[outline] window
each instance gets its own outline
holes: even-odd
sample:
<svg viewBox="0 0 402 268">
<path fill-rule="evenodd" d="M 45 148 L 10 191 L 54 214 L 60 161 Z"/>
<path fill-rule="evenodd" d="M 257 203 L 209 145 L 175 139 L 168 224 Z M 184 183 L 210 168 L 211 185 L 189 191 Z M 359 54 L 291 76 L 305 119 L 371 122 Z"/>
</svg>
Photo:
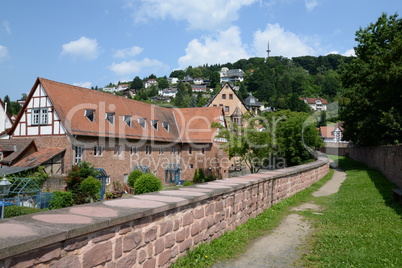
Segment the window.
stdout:
<svg viewBox="0 0 402 268">
<path fill-rule="evenodd" d="M 203 154 L 204 156 L 205 152 L 205 148 L 202 148 L 201 150 L 201 154 Z"/>
<path fill-rule="evenodd" d="M 85 117 L 86 117 L 92 122 L 94 122 L 95 116 L 95 110 L 93 109 L 88 109 L 86 110 L 85 111 Z"/>
<path fill-rule="evenodd" d="M 219 104 L 219 107 L 223 107 L 223 104 Z"/>
<path fill-rule="evenodd" d="M 123 116 L 123 120 L 130 128 L 132 125 L 132 116 Z"/>
<path fill-rule="evenodd" d="M 99 146 L 99 156 L 103 156 L 103 152 L 104 148 L 103 146 Z"/>
<path fill-rule="evenodd" d="M 115 148 L 114 153 L 115 155 L 119 155 L 119 157 L 122 153 L 122 146 L 120 145 L 116 145 Z"/>
<path fill-rule="evenodd" d="M 41 120 L 40 124 L 47 125 L 48 123 L 48 110 L 46 107 L 45 109 L 41 109 Z"/>
<path fill-rule="evenodd" d="M 151 124 L 157 131 L 158 129 L 158 120 L 151 120 Z"/>
<path fill-rule="evenodd" d="M 75 146 L 75 158 L 74 163 L 77 164 L 81 162 L 82 162 L 83 150 L 84 149 L 80 146 Z"/>
<path fill-rule="evenodd" d="M 146 128 L 146 119 L 144 118 L 138 118 L 138 122 L 145 130 Z"/>
<path fill-rule="evenodd" d="M 98 156 L 99 150 L 98 146 L 96 146 L 98 145 L 94 146 L 94 156 Z"/>
<path fill-rule="evenodd" d="M 40 120 L 40 110 L 38 109 L 33 109 L 32 112 L 32 125 L 38 125 L 40 121 L 39 118 Z"/>
<path fill-rule="evenodd" d="M 138 148 L 134 146 L 131 146 L 131 147 L 130 151 L 131 155 L 137 155 L 138 151 Z"/>
<path fill-rule="evenodd" d="M 151 154 L 152 153 L 152 149 L 151 146 L 146 146 L 146 154 Z"/>
<path fill-rule="evenodd" d="M 226 99 L 226 94 L 222 94 L 222 99 Z"/>
<path fill-rule="evenodd" d="M 229 94 L 229 99 L 232 100 L 233 98 L 233 94 Z"/>
<path fill-rule="evenodd" d="M 189 147 L 188 149 L 188 153 L 191 154 L 192 154 L 192 147 Z"/>
<path fill-rule="evenodd" d="M 229 106 L 225 106 L 225 112 L 228 113 L 229 113 Z"/>
<path fill-rule="evenodd" d="M 193 164 L 189 164 L 189 168 L 192 169 L 193 169 Z"/>
<path fill-rule="evenodd" d="M 167 122 L 163 122 L 162 125 L 164 129 L 168 132 L 169 132 L 169 123 Z"/>
<path fill-rule="evenodd" d="M 215 104 L 213 104 L 213 107 L 217 107 L 217 105 Z"/>
<path fill-rule="evenodd" d="M 48 123 L 48 108 L 43 108 L 37 109 L 39 108 L 35 108 L 33 109 L 32 110 L 32 115 L 31 121 L 32 125 L 47 125 Z"/>
<path fill-rule="evenodd" d="M 170 154 L 175 154 L 176 151 L 176 147 L 172 146 L 171 148 L 170 146 Z"/>
<path fill-rule="evenodd" d="M 115 113 L 106 113 L 106 120 L 113 125 L 114 123 L 114 119 Z"/>
<path fill-rule="evenodd" d="M 164 154 L 164 149 L 165 148 L 161 147 L 159 149 L 159 154 Z"/>
</svg>

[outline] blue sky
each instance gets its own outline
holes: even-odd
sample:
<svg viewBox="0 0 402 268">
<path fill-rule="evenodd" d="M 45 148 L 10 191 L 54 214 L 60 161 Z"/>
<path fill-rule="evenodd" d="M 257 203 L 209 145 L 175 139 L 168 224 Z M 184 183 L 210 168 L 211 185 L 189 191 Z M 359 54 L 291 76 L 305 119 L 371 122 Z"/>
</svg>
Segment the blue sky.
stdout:
<svg viewBox="0 0 402 268">
<path fill-rule="evenodd" d="M 270 42 L 271 55 L 289 57 L 308 55 L 318 56 L 333 53 L 348 55 L 353 53 L 355 33 L 360 27 L 366 27 L 384 12 L 390 14 L 399 13 L 402 6 L 401 0 L 240 0 L 75 0 L 65 1 L 43 0 L 14 0 L 0 2 L 0 95 L 2 99 L 7 93 L 13 101 L 19 99 L 22 93 L 28 93 L 38 76 L 61 82 L 88 87 L 95 86 L 102 87 L 112 82 L 131 80 L 136 76 L 143 78 L 153 73 L 158 76 L 169 75 L 174 69 L 183 69 L 190 65 L 194 67 L 205 64 L 233 62 L 243 58 L 266 56 L 267 41 Z"/>
</svg>

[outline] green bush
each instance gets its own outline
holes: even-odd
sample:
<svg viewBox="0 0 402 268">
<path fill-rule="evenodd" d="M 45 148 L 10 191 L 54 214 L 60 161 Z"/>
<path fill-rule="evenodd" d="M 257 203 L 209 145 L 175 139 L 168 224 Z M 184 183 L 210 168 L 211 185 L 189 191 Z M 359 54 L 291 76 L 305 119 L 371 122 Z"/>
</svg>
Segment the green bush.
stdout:
<svg viewBox="0 0 402 268">
<path fill-rule="evenodd" d="M 195 184 L 191 181 L 185 181 L 183 185 L 184 186 L 189 186 Z"/>
<path fill-rule="evenodd" d="M 35 213 L 47 210 L 48 209 L 42 209 L 26 207 L 18 206 L 8 206 L 4 208 L 4 218 L 9 218 L 24 215 Z"/>
<path fill-rule="evenodd" d="M 102 186 L 102 185 L 101 181 L 91 176 L 89 176 L 89 177 L 83 180 L 80 185 L 80 190 L 88 196 L 89 196 L 91 204 L 92 202 L 93 204 L 94 199 L 98 199 L 96 197 L 96 195 L 99 195 L 100 190 Z"/>
<path fill-rule="evenodd" d="M 196 183 L 201 183 L 206 181 L 206 177 L 203 169 L 201 168 L 200 168 L 196 170 L 195 171 L 193 179 L 193 182 Z"/>
<path fill-rule="evenodd" d="M 54 193 L 53 191 L 53 197 L 49 205 L 50 205 L 50 209 L 54 209 L 72 206 L 74 204 L 73 193 L 68 191 L 66 192 L 59 191 L 55 191 Z"/>
<path fill-rule="evenodd" d="M 131 172 L 128 178 L 127 184 L 131 187 L 134 188 L 135 183 L 138 178 L 144 174 L 139 170 L 133 170 L 135 171 Z"/>
<path fill-rule="evenodd" d="M 161 181 L 155 176 L 153 174 L 147 173 L 142 175 L 135 181 L 134 188 L 136 194 L 140 194 L 153 192 L 162 190 L 163 186 Z"/>
</svg>

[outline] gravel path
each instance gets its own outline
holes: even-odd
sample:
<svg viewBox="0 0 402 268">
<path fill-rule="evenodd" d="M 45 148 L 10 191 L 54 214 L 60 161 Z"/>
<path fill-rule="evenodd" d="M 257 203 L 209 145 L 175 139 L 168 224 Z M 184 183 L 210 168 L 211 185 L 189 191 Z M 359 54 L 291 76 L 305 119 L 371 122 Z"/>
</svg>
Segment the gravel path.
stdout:
<svg viewBox="0 0 402 268">
<path fill-rule="evenodd" d="M 304 244 L 308 236 L 312 234 L 313 230 L 312 225 L 300 215 L 295 213 L 289 215 L 284 218 L 279 226 L 273 230 L 270 234 L 255 240 L 249 247 L 247 251 L 238 258 L 225 262 L 221 262 L 213 266 L 213 268 L 244 268 L 242 267 L 253 268 L 272 267 L 279 268 L 298 267 L 295 263 L 301 256 L 303 252 Z M 331 166 L 335 168 L 333 177 L 317 191 L 313 193 L 313 196 L 326 196 L 337 192 L 340 186 L 346 177 L 345 173 L 337 167 L 335 163 L 331 162 Z M 291 211 L 302 211 L 311 210 L 319 213 L 323 208 L 313 203 L 304 203 L 299 206 L 291 209 Z"/>
</svg>

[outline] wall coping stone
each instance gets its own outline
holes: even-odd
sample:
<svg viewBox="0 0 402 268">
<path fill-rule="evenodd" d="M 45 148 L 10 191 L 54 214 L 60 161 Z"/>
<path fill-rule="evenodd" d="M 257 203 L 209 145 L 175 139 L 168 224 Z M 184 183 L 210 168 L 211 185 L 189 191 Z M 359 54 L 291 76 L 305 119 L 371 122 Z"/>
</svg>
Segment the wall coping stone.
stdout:
<svg viewBox="0 0 402 268">
<path fill-rule="evenodd" d="M 277 170 L 273 170 L 199 184 L 189 186 L 172 190 L 168 190 L 93 203 L 80 205 L 72 207 L 53 210 L 6 219 L 0 221 L 0 259 L 4 259 L 69 239 L 88 234 L 145 217 L 189 205 L 233 192 L 257 183 L 282 177 L 286 177 L 323 166 L 329 162 L 328 158 L 321 153 L 316 161 L 301 165 Z"/>
</svg>

